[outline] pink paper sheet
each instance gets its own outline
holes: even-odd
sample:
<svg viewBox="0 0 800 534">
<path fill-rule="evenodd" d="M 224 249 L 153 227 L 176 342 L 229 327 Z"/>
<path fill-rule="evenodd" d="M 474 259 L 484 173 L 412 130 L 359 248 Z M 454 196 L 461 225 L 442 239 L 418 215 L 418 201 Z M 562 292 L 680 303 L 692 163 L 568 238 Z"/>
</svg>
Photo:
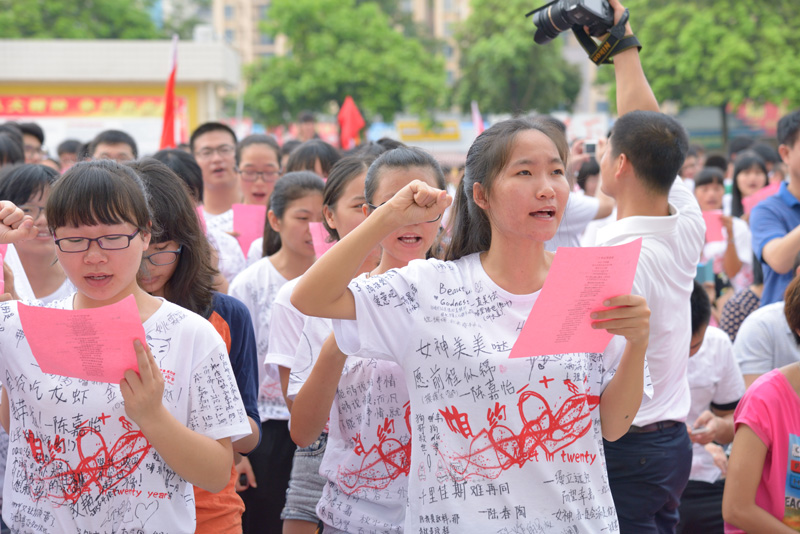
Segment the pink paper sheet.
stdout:
<svg viewBox="0 0 800 534">
<path fill-rule="evenodd" d="M 331 242 L 327 242 L 330 236 L 322 223 L 311 222 L 309 225 L 309 229 L 311 234 L 316 257 L 319 258 L 336 243 L 335 241 Z"/>
<path fill-rule="evenodd" d="M 749 214 L 756 205 L 765 199 L 777 193 L 780 188 L 780 182 L 775 182 L 777 183 L 770 184 L 754 193 L 742 199 L 742 203 L 745 214 Z"/>
<path fill-rule="evenodd" d="M 207 233 L 207 229 L 205 220 L 204 215 L 204 210 L 202 206 L 197 206 L 196 209 L 197 215 L 202 229 L 204 233 Z"/>
<path fill-rule="evenodd" d="M 724 239 L 722 230 L 723 226 L 721 218 L 723 214 L 722 210 L 710 210 L 702 213 L 706 226 L 705 242 L 707 243 L 723 241 Z"/>
<path fill-rule="evenodd" d="M 1 296 L 4 292 L 5 294 L 4 283 L 3 259 L 6 251 L 4 249 L 0 254 L 0 294 Z"/>
<path fill-rule="evenodd" d="M 543 287 L 510 354 L 509 358 L 516 358 L 584 352 L 598 353 L 604 351 L 613 336 L 604 330 L 591 328 L 591 312 L 604 309 L 603 301 L 611 297 L 630 294 L 642 244 L 641 238 L 629 243 L 611 247 L 562 247 L 558 249 Z"/>
<path fill-rule="evenodd" d="M 246 257 L 253 240 L 263 236 L 267 210 L 266 206 L 256 205 L 233 204 L 233 229 L 234 233 L 238 233 L 237 239 Z"/>
<path fill-rule="evenodd" d="M 112 305 L 94 309 L 68 310 L 29 306 L 19 303 L 18 309 L 23 331 L 33 354 L 42 371 L 47 373 L 93 381 L 118 384 L 124 376 L 124 370 L 131 369 L 139 372 L 133 341 L 138 338 L 143 344 L 147 341 L 135 299 L 132 295 Z"/>
</svg>

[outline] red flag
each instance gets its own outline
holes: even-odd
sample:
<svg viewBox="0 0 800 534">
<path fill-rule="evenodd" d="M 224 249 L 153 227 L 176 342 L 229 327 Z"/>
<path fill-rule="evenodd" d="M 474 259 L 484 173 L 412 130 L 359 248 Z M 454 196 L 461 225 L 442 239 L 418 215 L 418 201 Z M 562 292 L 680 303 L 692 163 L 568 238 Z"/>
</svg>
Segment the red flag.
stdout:
<svg viewBox="0 0 800 534">
<path fill-rule="evenodd" d="M 347 96 L 342 105 L 337 117 L 341 131 L 341 145 L 342 149 L 347 150 L 354 148 L 358 143 L 360 129 L 363 129 L 366 124 L 351 96 Z"/>
<path fill-rule="evenodd" d="M 481 115 L 477 102 L 473 100 L 471 103 L 471 112 L 473 124 L 476 135 L 476 137 L 481 134 L 484 130 L 484 122 Z"/>
<path fill-rule="evenodd" d="M 177 66 L 177 52 L 178 36 L 174 35 L 172 41 L 172 50 L 171 71 L 166 85 L 163 123 L 160 144 L 160 149 L 172 148 L 176 148 L 175 135 L 175 98 L 174 91 Z"/>
</svg>

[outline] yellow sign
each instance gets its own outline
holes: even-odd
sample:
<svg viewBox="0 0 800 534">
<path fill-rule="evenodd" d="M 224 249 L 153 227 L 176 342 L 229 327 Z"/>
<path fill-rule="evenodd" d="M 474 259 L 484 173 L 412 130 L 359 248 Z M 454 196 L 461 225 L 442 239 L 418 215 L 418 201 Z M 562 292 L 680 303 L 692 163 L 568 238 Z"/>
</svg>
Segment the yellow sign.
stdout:
<svg viewBox="0 0 800 534">
<path fill-rule="evenodd" d="M 439 123 L 435 126 L 433 130 L 426 130 L 421 121 L 415 120 L 397 120 L 396 125 L 398 135 L 401 141 L 406 142 L 460 141 L 460 125 L 458 120 L 446 120 Z"/>
</svg>

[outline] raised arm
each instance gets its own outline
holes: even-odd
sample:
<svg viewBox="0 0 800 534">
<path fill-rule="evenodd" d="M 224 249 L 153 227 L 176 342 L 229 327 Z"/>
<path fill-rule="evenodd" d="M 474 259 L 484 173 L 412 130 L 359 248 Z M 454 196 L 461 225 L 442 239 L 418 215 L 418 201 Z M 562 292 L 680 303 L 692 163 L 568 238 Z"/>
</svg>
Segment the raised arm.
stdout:
<svg viewBox="0 0 800 534">
<path fill-rule="evenodd" d="M 421 181 L 415 180 L 401 190 L 385 204 L 375 210 L 366 220 L 323 255 L 303 276 L 292 293 L 291 302 L 302 314 L 337 319 L 355 319 L 355 301 L 347 286 L 354 278 L 367 255 L 391 232 L 403 226 L 434 220 L 441 216 L 452 200 L 445 191 L 433 188 Z"/>
<path fill-rule="evenodd" d="M 634 47 L 619 53 L 613 57 L 616 81 L 617 109 L 618 115 L 621 116 L 629 112 L 639 110 L 659 112 L 658 103 L 643 71 L 638 49 Z M 608 0 L 615 12 L 615 23 L 619 21 L 623 14 L 625 9 L 618 0 Z M 625 36 L 634 35 L 629 22 L 625 26 Z"/>
</svg>

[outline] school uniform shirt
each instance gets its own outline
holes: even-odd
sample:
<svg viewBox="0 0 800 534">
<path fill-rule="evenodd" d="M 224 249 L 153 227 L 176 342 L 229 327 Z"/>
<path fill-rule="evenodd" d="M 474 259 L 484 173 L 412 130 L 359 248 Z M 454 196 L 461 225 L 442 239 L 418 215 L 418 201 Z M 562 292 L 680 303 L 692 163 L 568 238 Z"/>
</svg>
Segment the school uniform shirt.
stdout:
<svg viewBox="0 0 800 534">
<path fill-rule="evenodd" d="M 244 254 L 236 238 L 220 230 L 209 229 L 206 234 L 208 240 L 212 247 L 216 250 L 218 257 L 218 269 L 225 279 L 230 283 L 247 265 L 245 259 Z"/>
<path fill-rule="evenodd" d="M 411 452 L 405 534 L 422 534 L 437 530 L 470 534 L 525 532 L 600 532 L 617 528 L 616 512 L 607 481 L 599 417 L 599 397 L 613 375 L 624 347 L 624 339 L 614 337 L 603 355 L 582 353 L 510 359 L 508 355 L 539 294 L 515 295 L 503 290 L 485 273 L 478 253 L 450 262 L 414 259 L 407 267 L 369 278 L 352 280 L 349 287 L 355 298 L 356 321 L 333 320 L 334 330 L 340 349 L 348 355 L 363 355 L 395 363 L 403 369 L 410 400 Z"/>
<path fill-rule="evenodd" d="M 761 479 L 756 490 L 755 504 L 795 530 L 800 529 L 800 397 L 780 370 L 775 369 L 757 379 L 750 387 L 739 404 L 734 415 L 736 430 L 743 424 L 748 426 L 758 437 L 768 449 L 764 462 Z M 725 529 L 726 534 L 744 532 L 726 522 Z"/>
<path fill-rule="evenodd" d="M 800 360 L 800 348 L 786 320 L 784 313 L 784 301 L 761 307 L 748 316 L 743 322 L 738 332 L 734 345 L 734 354 L 743 375 L 760 375 Z"/>
<path fill-rule="evenodd" d="M 76 533 L 114 532 L 119 533 L 190 533 L 195 531 L 195 507 L 192 485 L 175 473 L 149 443 L 136 424 L 126 414 L 119 384 L 92 382 L 40 372 L 21 327 L 16 302 L 0 303 L 0 372 L 10 400 L 10 443 L 4 490 L 3 520 L 13 532 Z M 184 426 L 212 439 L 230 438 L 235 441 L 251 432 L 222 339 L 205 319 L 164 300 L 158 310 L 143 324 L 148 344 L 164 376 L 163 406 Z M 72 309 L 73 296 L 53 304 L 57 308 Z"/>
<path fill-rule="evenodd" d="M 67 277 L 56 291 L 49 295 L 38 298 L 35 295 L 21 261 L 14 245 L 8 244 L 6 252 L 3 261 L 7 264 L 12 271 L 14 278 L 14 288 L 20 300 L 27 301 L 39 301 L 41 304 L 46 305 L 71 295 L 76 291 L 75 287 Z"/>
<path fill-rule="evenodd" d="M 308 341 L 303 339 L 304 324 L 307 318 L 292 305 L 290 300 L 291 294 L 301 277 L 298 277 L 284 284 L 277 292 L 272 307 L 272 321 L 273 326 L 270 330 L 268 344 L 269 349 L 264 361 L 267 373 L 279 377 L 278 367 L 284 367 L 294 372 L 295 364 L 295 355 L 298 350 L 298 346 L 302 341 L 307 347 Z"/>
<path fill-rule="evenodd" d="M 602 246 L 619 245 L 643 237 L 642 248 L 634 281 L 632 293 L 644 296 L 651 311 L 649 345 L 647 351 L 647 361 L 655 392 L 652 398 L 645 398 L 632 424 L 640 426 L 667 420 L 685 422 L 690 408 L 690 394 L 686 373 L 691 335 L 691 318 L 690 301 L 697 264 L 705 241 L 705 224 L 695 197 L 689 192 L 680 178 L 676 178 L 669 194 L 669 215 L 657 217 L 647 216 L 634 216 L 618 220 L 598 230 L 598 244 Z"/>
<path fill-rule="evenodd" d="M 281 325 L 273 325 L 271 320 L 274 301 L 279 290 L 287 281 L 275 268 L 268 258 L 263 258 L 239 274 L 230 285 L 229 294 L 242 302 L 248 309 L 253 322 L 258 356 L 258 379 L 259 383 L 258 406 L 261 422 L 269 420 L 289 420 L 289 412 L 283 398 L 280 380 L 276 373 L 268 373 L 265 363 L 266 356 L 269 352 L 269 337 L 271 328 L 281 329 Z"/>
<path fill-rule="evenodd" d="M 597 198 L 574 192 L 570 192 L 564 214 L 554 237 L 545 243 L 545 249 L 554 252 L 560 246 L 575 247 L 580 246 L 580 238 L 591 221 L 593 221 L 597 214 L 599 209 L 599 202 Z"/>
<path fill-rule="evenodd" d="M 753 284 L 753 268 L 752 235 L 746 222 L 737 217 L 733 217 L 733 232 L 737 255 L 742 264 L 741 268 L 735 276 L 730 279 L 731 285 L 737 294 Z M 723 226 L 722 230 L 723 240 L 710 242 L 704 245 L 700 262 L 705 263 L 709 261 L 713 261 L 713 270 L 715 274 L 723 273 L 724 258 L 728 245 L 727 241 L 728 237 L 727 231 Z"/>
<path fill-rule="evenodd" d="M 691 407 L 687 421 L 691 424 L 706 410 L 713 408 L 724 410 L 733 410 L 745 392 L 745 386 L 742 374 L 733 355 L 732 345 L 727 334 L 718 328 L 708 326 L 702 345 L 696 354 L 689 358 L 687 373 L 691 391 Z M 710 483 L 717 481 L 723 473 L 715 466 L 713 458 L 702 444 L 693 443 L 693 453 L 690 479 Z"/>
</svg>

